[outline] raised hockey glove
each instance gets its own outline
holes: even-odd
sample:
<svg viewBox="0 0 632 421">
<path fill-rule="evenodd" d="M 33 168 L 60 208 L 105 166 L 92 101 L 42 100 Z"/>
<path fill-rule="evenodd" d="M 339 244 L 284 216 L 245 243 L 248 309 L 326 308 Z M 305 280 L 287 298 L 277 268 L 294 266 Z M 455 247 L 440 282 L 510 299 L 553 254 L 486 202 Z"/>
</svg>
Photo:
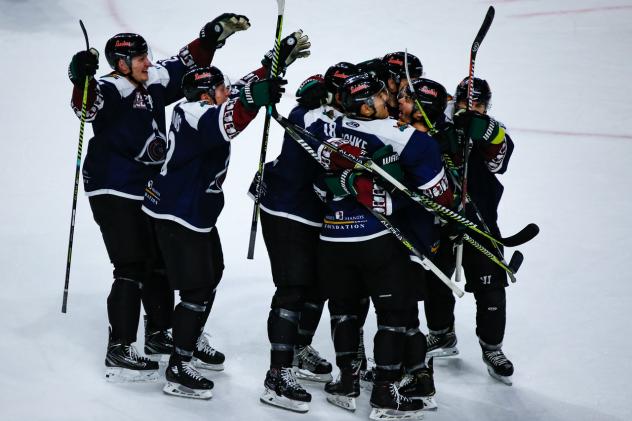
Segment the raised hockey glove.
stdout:
<svg viewBox="0 0 632 421">
<path fill-rule="evenodd" d="M 284 74 L 287 67 L 291 64 L 298 58 L 306 57 L 310 55 L 310 49 L 311 44 L 307 35 L 303 34 L 302 30 L 299 30 L 284 38 L 280 43 L 279 58 L 279 65 L 278 74 Z M 265 55 L 261 62 L 266 68 L 271 69 L 273 61 L 274 50 L 270 50 Z"/>
<path fill-rule="evenodd" d="M 299 104 L 309 109 L 315 109 L 326 103 L 328 95 L 323 76 L 320 73 L 315 75 L 311 76 L 301 83 L 296 93 L 297 101 Z"/>
<path fill-rule="evenodd" d="M 287 81 L 281 78 L 277 77 L 275 78 L 267 79 L 251 82 L 244 86 L 240 93 L 240 100 L 248 110 L 254 111 L 263 106 L 272 105 L 278 103 L 282 95 L 285 91 L 283 85 L 287 84 Z"/>
<path fill-rule="evenodd" d="M 462 130 L 465 135 L 471 138 L 474 142 L 485 145 L 501 143 L 504 139 L 505 135 L 505 130 L 497 121 L 488 115 L 479 113 L 475 111 L 466 111 L 462 112 L 457 112 L 454 117 L 455 124 L 458 129 Z"/>
<path fill-rule="evenodd" d="M 317 151 L 320 161 L 324 167 L 330 170 L 334 170 L 354 169 L 356 165 L 353 161 L 345 157 L 346 154 L 356 157 L 363 157 L 366 152 L 359 147 L 351 145 L 348 141 L 340 138 L 332 138 L 325 141 L 329 144 L 337 148 L 342 152 L 334 151 L 322 144 Z"/>
<path fill-rule="evenodd" d="M 76 85 L 83 85 L 87 76 L 91 80 L 98 70 L 99 54 L 95 48 L 90 48 L 90 50 L 84 50 L 75 54 L 72 58 L 68 68 L 68 75 L 72 83 Z"/>
<path fill-rule="evenodd" d="M 399 156 L 393 149 L 391 145 L 385 145 L 372 154 L 372 158 L 371 156 L 372 161 L 384 170 L 390 175 L 399 181 L 403 181 L 404 175 L 400 165 Z"/>
<path fill-rule="evenodd" d="M 211 49 L 220 48 L 224 45 L 227 38 L 236 32 L 248 29 L 250 25 L 249 19 L 245 16 L 232 13 L 224 13 L 205 25 L 200 32 L 200 39 L 204 48 Z"/>
</svg>

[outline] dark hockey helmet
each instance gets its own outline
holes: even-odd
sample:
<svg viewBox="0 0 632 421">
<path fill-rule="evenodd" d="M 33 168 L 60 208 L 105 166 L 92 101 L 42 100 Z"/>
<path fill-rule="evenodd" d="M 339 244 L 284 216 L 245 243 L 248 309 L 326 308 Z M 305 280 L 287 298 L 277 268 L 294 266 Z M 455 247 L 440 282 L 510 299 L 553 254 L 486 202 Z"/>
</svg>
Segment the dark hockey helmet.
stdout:
<svg viewBox="0 0 632 421">
<path fill-rule="evenodd" d="M 406 53 L 401 51 L 387 54 L 383 57 L 382 61 L 387 65 L 391 78 L 398 84 L 402 78 L 406 79 L 405 59 Z M 411 79 L 413 79 L 421 77 L 423 73 L 423 67 L 419 58 L 409 52 L 407 55 L 408 63 L 408 68 Z"/>
<path fill-rule="evenodd" d="M 359 73 L 356 65 L 348 62 L 340 62 L 329 67 L 324 75 L 325 85 L 329 92 L 335 95 L 349 77 Z"/>
<path fill-rule="evenodd" d="M 105 55 L 108 62 L 112 69 L 117 70 L 116 66 L 119 59 L 123 59 L 128 66 L 131 67 L 131 60 L 133 57 L 140 56 L 144 54 L 149 54 L 149 50 L 145 39 L 140 35 L 132 33 L 120 33 L 107 40 L 105 48 Z"/>
<path fill-rule="evenodd" d="M 486 80 L 474 77 L 473 80 L 472 101 L 483 104 L 487 107 L 490 105 L 492 96 L 491 90 L 487 81 Z M 455 101 L 458 103 L 462 101 L 466 103 L 468 102 L 468 87 L 469 77 L 465 77 L 459 84 L 456 89 L 455 96 Z"/>
<path fill-rule="evenodd" d="M 220 70 L 214 66 L 209 66 L 207 67 L 202 67 L 191 70 L 184 75 L 182 81 L 182 88 L 184 95 L 188 101 L 198 101 L 201 94 L 208 93 L 211 97 L 215 98 L 214 94 L 215 88 L 225 82 L 224 76 Z"/>
<path fill-rule="evenodd" d="M 365 72 L 374 75 L 377 79 L 382 81 L 385 83 L 387 82 L 390 76 L 389 69 L 382 59 L 376 58 L 374 59 L 367 60 L 357 64 L 358 72 Z"/>
<path fill-rule="evenodd" d="M 432 123 L 436 123 L 442 117 L 447 106 L 447 92 L 444 86 L 437 82 L 429 79 L 419 78 L 412 81 L 412 85 L 415 98 L 418 100 L 429 119 Z M 402 91 L 410 92 L 409 88 L 405 87 Z"/>
<path fill-rule="evenodd" d="M 325 85 L 323 74 L 315 74 L 303 81 L 296 92 L 297 102 L 302 105 L 311 109 L 316 108 L 326 103 L 328 95 Z"/>
<path fill-rule="evenodd" d="M 366 73 L 360 73 L 349 78 L 341 88 L 341 98 L 342 106 L 345 112 L 353 114 L 357 114 L 362 104 L 366 104 L 373 107 L 373 97 L 386 88 L 385 84 L 370 74 Z"/>
</svg>

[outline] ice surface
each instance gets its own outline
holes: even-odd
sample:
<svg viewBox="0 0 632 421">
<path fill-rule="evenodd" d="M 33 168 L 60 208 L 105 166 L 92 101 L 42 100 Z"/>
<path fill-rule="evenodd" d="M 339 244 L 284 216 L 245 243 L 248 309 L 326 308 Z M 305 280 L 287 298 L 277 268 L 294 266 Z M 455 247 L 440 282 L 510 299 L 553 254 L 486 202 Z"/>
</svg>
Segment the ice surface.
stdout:
<svg viewBox="0 0 632 421">
<path fill-rule="evenodd" d="M 227 205 L 219 221 L 227 267 L 207 329 L 215 346 L 227 354 L 226 371 L 209 375 L 216 383 L 213 400 L 200 402 L 164 396 L 160 385 L 112 385 L 102 379 L 107 330 L 105 303 L 112 271 L 85 196 L 79 197 L 68 314 L 60 314 L 79 122 L 68 107 L 71 89 L 66 72 L 71 55 L 85 46 L 77 20 L 85 22 L 92 44 L 102 52 L 107 37 L 127 30 L 145 34 L 157 59 L 169 55 L 194 38 L 202 24 L 227 10 L 250 16 L 252 29 L 232 36 L 213 63 L 230 75 L 239 76 L 257 67 L 262 54 L 272 46 L 277 4 L 271 0 L 159 2 L 155 1 L 0 0 L 0 46 L 3 87 L 0 99 L 1 145 L 0 268 L 2 274 L 0 302 L 0 420 L 294 420 L 368 419 L 368 395 L 361 395 L 355 415 L 328 404 L 320 387 L 309 387 L 315 398 L 310 413 L 301 416 L 259 404 L 269 354 L 265 321 L 273 288 L 263 241 L 259 238 L 254 262 L 245 260 L 252 205 L 245 192 L 257 167 L 262 129 L 262 114 L 235 142 L 225 190 Z M 504 349 L 516 366 L 513 388 L 493 380 L 486 372 L 474 332 L 474 301 L 469 294 L 457 304 L 456 325 L 461 353 L 457 358 L 435 362 L 438 411 L 427 415 L 427 420 L 632 420 L 632 406 L 628 384 L 632 371 L 630 327 L 632 287 L 629 274 L 632 202 L 630 198 L 632 147 L 632 91 L 630 83 L 632 27 L 632 2 L 598 0 L 495 0 L 496 18 L 478 54 L 476 73 L 490 81 L 494 93 L 492 113 L 507 125 L 516 145 L 509 173 L 501 177 L 506 189 L 500 212 L 500 225 L 506 235 L 533 221 L 541 225 L 540 237 L 521 248 L 526 257 L 517 282 L 508 288 L 508 322 Z M 474 1 L 286 1 L 285 33 L 302 27 L 312 40 L 312 56 L 290 67 L 288 93 L 279 108 L 284 114 L 293 106 L 293 93 L 302 80 L 340 60 L 355 62 L 407 48 L 422 59 L 427 76 L 444 83 L 450 92 L 467 73 L 469 47 L 490 2 Z M 315 339 L 315 346 L 330 360 L 334 360 L 326 311 Z M 268 157 L 272 160 L 280 148 L 281 130 L 272 125 Z M 376 327 L 373 313 L 367 322 L 367 346 Z M 100 73 L 108 69 L 102 55 Z"/>
</svg>

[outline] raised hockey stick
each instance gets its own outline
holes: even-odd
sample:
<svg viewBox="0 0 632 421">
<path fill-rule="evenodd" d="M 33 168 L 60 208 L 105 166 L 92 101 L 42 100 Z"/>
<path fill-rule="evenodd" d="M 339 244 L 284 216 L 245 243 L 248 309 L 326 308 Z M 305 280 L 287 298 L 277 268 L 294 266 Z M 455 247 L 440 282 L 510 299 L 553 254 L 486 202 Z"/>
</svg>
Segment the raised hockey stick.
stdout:
<svg viewBox="0 0 632 421">
<path fill-rule="evenodd" d="M 391 234 L 395 236 L 400 243 L 410 252 L 420 259 L 422 266 L 433 273 L 443 282 L 460 298 L 464 295 L 463 291 L 448 277 L 428 258 L 417 250 L 410 241 L 406 239 L 399 229 L 394 226 L 385 216 L 376 212 L 368 206 L 364 206 L 373 214 Z M 290 125 L 283 128 L 296 142 L 318 162 L 322 164 L 316 152 Z M 274 117 L 278 121 L 277 117 L 278 115 L 275 110 Z"/>
<path fill-rule="evenodd" d="M 268 142 L 270 123 L 272 111 L 272 106 L 268 106 L 264 122 L 264 128 L 262 137 L 262 141 L 256 181 L 253 210 L 252 217 L 247 259 L 253 259 L 255 246 L 259 212 L 261 193 L 261 188 Z M 279 62 L 280 46 L 284 12 L 285 0 L 276 0 L 278 9 L 273 56 L 270 72 L 270 76 L 275 77 L 279 74 Z"/>
<path fill-rule="evenodd" d="M 472 95 L 475 61 L 478 50 L 492 23 L 495 13 L 494 7 L 490 6 L 479 30 L 471 47 L 470 54 L 469 74 L 468 85 L 468 100 L 467 111 L 471 110 L 473 105 Z M 473 144 L 472 138 L 468 138 L 467 143 L 464 148 L 463 161 L 463 171 L 461 183 L 462 199 L 462 208 L 464 213 L 467 196 L 467 177 L 469 162 L 469 157 Z M 457 239 L 456 246 L 456 255 L 455 278 L 458 282 L 461 278 L 461 274 L 463 253 L 463 235 Z"/>
<path fill-rule="evenodd" d="M 77 202 L 80 170 L 82 157 L 82 149 L 84 129 L 86 119 L 87 97 L 88 91 L 89 77 L 86 76 L 84 84 L 80 124 L 78 147 L 77 153 L 75 177 L 72 206 L 70 228 L 67 255 L 67 260 L 63 296 L 61 312 L 66 314 L 67 310 L 67 305 L 70 273 L 75 222 Z M 83 22 L 80 19 L 79 21 L 86 43 L 86 51 L 90 50 L 88 36 Z"/>
<path fill-rule="evenodd" d="M 374 174 L 378 175 L 383 179 L 388 182 L 401 192 L 423 207 L 434 215 L 446 217 L 455 221 L 480 234 L 486 234 L 487 237 L 494 238 L 479 229 L 475 224 L 464 217 L 424 196 L 410 190 L 400 182 L 376 164 L 370 159 L 356 156 L 349 154 L 333 145 L 327 142 L 323 142 L 316 138 L 313 134 L 299 126 L 295 125 L 284 117 L 280 115 L 275 111 L 272 116 L 287 132 L 291 131 L 295 133 L 300 137 L 299 144 L 307 144 L 310 148 L 315 149 L 304 139 L 308 139 L 315 144 L 322 145 L 330 150 L 338 153 L 346 159 L 356 164 L 356 168 L 362 168 Z M 468 236 L 466 241 L 471 244 L 479 251 L 488 257 L 495 256 L 483 246 Z M 509 265 L 506 265 L 496 258 L 491 260 L 505 270 L 514 272 Z M 515 252 L 514 255 L 518 254 L 515 260 L 512 256 L 512 260 L 516 263 L 516 269 L 522 261 L 520 252 Z"/>
</svg>

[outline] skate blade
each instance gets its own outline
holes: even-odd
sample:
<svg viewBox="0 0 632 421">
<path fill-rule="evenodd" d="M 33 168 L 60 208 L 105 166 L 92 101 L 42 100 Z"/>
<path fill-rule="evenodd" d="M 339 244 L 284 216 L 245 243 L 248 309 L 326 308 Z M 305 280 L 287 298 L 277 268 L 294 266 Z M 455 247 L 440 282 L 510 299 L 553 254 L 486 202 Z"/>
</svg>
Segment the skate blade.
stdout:
<svg viewBox="0 0 632 421">
<path fill-rule="evenodd" d="M 320 374 L 313 373 L 309 370 L 301 369 L 297 367 L 293 367 L 293 371 L 298 379 L 316 382 L 323 383 L 327 383 L 333 381 L 333 377 L 330 373 Z"/>
<path fill-rule="evenodd" d="M 507 386 L 512 386 L 512 377 L 510 376 L 503 376 L 496 374 L 492 368 L 488 366 L 487 369 L 490 376 L 504 384 L 509 385 Z"/>
<path fill-rule="evenodd" d="M 134 370 L 118 367 L 106 367 L 105 372 L 106 381 L 114 383 L 124 383 L 147 382 L 156 382 L 159 378 L 158 370 Z"/>
<path fill-rule="evenodd" d="M 211 399 L 213 395 L 211 390 L 201 389 L 191 389 L 185 386 L 176 383 L 168 382 L 163 388 L 163 392 L 170 395 L 188 398 L 197 399 L 202 399 L 206 400 Z"/>
<path fill-rule="evenodd" d="M 430 397 L 423 397 L 420 399 L 424 402 L 424 406 L 423 410 L 428 411 L 433 411 L 437 410 L 438 407 L 435 400 L 433 396 L 428 396 Z"/>
<path fill-rule="evenodd" d="M 263 394 L 260 398 L 260 401 L 266 404 L 299 413 L 305 413 L 309 411 L 309 405 L 307 402 L 303 402 L 290 399 L 282 396 L 278 396 L 275 392 L 271 390 L 266 388 Z"/>
<path fill-rule="evenodd" d="M 458 348 L 454 347 L 449 347 L 451 348 L 440 348 L 430 351 L 427 352 L 426 357 L 426 361 L 427 361 L 432 357 L 441 358 L 446 357 L 450 357 L 455 356 L 459 354 L 459 352 Z"/>
<path fill-rule="evenodd" d="M 356 404 L 356 399 L 353 397 L 344 396 L 331 394 L 327 394 L 326 398 L 328 402 L 341 408 L 350 411 L 355 411 L 357 407 Z"/>
<path fill-rule="evenodd" d="M 196 358 L 193 358 L 192 360 L 195 367 L 201 369 L 216 371 L 223 371 L 224 369 L 224 365 L 222 364 L 212 364 L 206 363 Z"/>
<path fill-rule="evenodd" d="M 369 418 L 373 420 L 379 421 L 388 420 L 419 420 L 423 419 L 423 414 L 422 410 L 416 411 L 399 411 L 394 409 L 382 408 L 373 408 L 370 414 Z"/>
</svg>

